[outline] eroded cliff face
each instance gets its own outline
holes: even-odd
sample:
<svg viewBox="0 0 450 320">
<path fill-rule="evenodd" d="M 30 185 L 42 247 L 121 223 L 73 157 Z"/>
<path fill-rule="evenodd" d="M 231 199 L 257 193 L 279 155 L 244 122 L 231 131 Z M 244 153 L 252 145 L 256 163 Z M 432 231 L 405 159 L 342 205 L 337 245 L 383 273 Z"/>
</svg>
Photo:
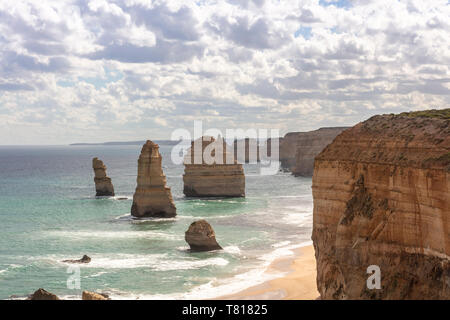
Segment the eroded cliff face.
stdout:
<svg viewBox="0 0 450 320">
<path fill-rule="evenodd" d="M 331 127 L 329 128 L 321 128 L 317 130 L 305 132 L 291 132 L 286 134 L 282 140 L 280 140 L 279 153 L 280 162 L 282 167 L 289 170 L 296 176 L 313 176 L 314 158 L 340 133 L 348 127 Z"/>
<path fill-rule="evenodd" d="M 314 213 L 313 218 L 313 240 L 317 263 L 317 285 L 322 299 L 450 299 L 450 121 L 448 117 L 423 117 L 411 114 L 376 116 L 342 133 L 316 157 L 313 180 Z M 367 284 L 367 268 L 372 265 L 379 266 L 381 273 L 381 289 L 368 289 Z"/>
<path fill-rule="evenodd" d="M 295 163 L 292 169 L 292 173 L 296 176 L 312 176 L 314 167 L 314 159 L 324 148 L 334 140 L 334 138 L 344 130 L 349 128 L 345 127 L 333 127 L 329 128 L 322 128 L 312 131 L 303 133 L 297 136 L 297 141 L 295 155 Z"/>
<path fill-rule="evenodd" d="M 304 132 L 288 132 L 283 138 L 280 142 L 279 147 L 279 158 L 281 166 L 286 169 L 291 170 L 295 167 L 295 158 L 298 138 Z"/>
</svg>

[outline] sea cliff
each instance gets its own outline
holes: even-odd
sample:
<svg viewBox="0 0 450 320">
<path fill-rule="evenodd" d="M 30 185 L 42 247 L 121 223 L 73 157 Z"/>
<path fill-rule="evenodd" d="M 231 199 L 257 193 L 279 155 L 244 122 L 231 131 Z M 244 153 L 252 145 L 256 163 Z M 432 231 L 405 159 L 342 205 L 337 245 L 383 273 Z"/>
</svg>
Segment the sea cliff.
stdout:
<svg viewBox="0 0 450 320">
<path fill-rule="evenodd" d="M 450 299 L 450 109 L 444 110 L 375 116 L 343 132 L 315 158 L 313 185 L 314 212 L 313 217 L 313 240 L 317 264 L 317 285 L 322 299 Z M 381 289 L 370 289 L 367 285 L 369 265 L 379 267 L 381 278 Z"/>
<path fill-rule="evenodd" d="M 307 132 L 290 132 L 286 134 L 282 140 L 280 140 L 279 154 L 281 165 L 284 169 L 291 171 L 295 176 L 307 176 L 311 177 L 313 173 L 314 161 L 315 156 L 319 154 L 337 135 L 348 127 L 327 127 L 316 130 Z"/>
<path fill-rule="evenodd" d="M 311 177 L 313 175 L 314 163 L 315 158 L 326 146 L 332 142 L 337 135 L 348 127 L 330 127 L 328 128 L 321 128 L 317 130 L 302 133 L 297 136 L 297 141 L 295 153 L 295 162 L 291 170 L 295 176 L 307 176 Z"/>
</svg>

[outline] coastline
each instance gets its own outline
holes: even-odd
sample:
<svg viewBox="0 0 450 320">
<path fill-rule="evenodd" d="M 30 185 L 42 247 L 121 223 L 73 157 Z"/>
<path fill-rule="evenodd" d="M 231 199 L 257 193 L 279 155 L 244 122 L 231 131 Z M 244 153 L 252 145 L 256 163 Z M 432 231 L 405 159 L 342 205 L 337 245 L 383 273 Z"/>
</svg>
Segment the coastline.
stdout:
<svg viewBox="0 0 450 320">
<path fill-rule="evenodd" d="M 271 263 L 265 272 L 269 273 L 280 272 L 288 273 L 281 277 L 275 278 L 254 286 L 248 288 L 236 293 L 219 297 L 214 300 L 314 300 L 320 297 L 316 284 L 316 263 L 314 253 L 314 249 L 312 245 L 300 247 L 293 249 L 294 254 L 290 256 L 280 258 Z"/>
</svg>

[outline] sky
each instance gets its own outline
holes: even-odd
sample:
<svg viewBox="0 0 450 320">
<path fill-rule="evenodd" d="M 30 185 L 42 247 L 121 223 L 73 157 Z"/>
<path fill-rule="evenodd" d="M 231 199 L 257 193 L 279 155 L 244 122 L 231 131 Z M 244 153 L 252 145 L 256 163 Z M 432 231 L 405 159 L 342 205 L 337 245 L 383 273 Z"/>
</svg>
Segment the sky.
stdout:
<svg viewBox="0 0 450 320">
<path fill-rule="evenodd" d="M 182 0 L 150 1 L 136 0 L 108 1 L 102 0 L 34 1 L 0 0 L 0 145 L 41 144 L 57 144 L 154 139 L 169 139 L 175 129 L 184 128 L 192 131 L 194 120 L 203 120 L 203 128 L 232 129 L 279 129 L 281 134 L 293 131 L 307 131 L 328 126 L 351 126 L 376 114 L 450 107 L 450 5 L 448 0 L 338 0 L 250 0 L 192 1 Z"/>
</svg>

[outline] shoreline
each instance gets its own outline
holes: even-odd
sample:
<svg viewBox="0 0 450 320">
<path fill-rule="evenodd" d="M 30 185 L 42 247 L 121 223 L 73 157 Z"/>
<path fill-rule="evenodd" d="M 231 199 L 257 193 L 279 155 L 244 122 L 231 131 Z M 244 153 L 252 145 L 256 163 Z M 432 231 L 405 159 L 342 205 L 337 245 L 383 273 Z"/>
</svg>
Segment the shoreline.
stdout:
<svg viewBox="0 0 450 320">
<path fill-rule="evenodd" d="M 316 300 L 320 296 L 317 290 L 316 279 L 316 263 L 313 245 L 308 245 L 293 249 L 294 254 L 286 257 L 282 257 L 273 261 L 265 271 L 267 273 L 281 272 L 286 273 L 284 276 L 278 277 L 250 287 L 233 294 L 218 297 L 213 300 Z"/>
</svg>

